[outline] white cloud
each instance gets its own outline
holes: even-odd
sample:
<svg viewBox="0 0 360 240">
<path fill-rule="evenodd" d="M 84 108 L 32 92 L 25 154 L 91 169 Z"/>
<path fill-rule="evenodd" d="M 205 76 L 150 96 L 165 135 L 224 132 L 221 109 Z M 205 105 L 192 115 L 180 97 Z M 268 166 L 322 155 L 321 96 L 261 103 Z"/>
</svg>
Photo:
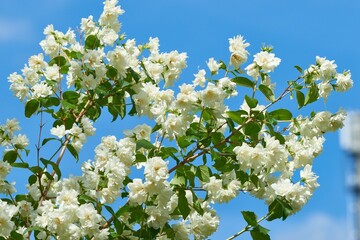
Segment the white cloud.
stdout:
<svg viewBox="0 0 360 240">
<path fill-rule="evenodd" d="M 32 36 L 32 26 L 29 21 L 18 19 L 10 19 L 0 18 L 0 42 L 13 42 L 11 41 L 19 42 L 24 42 L 28 40 L 28 38 Z"/>
<path fill-rule="evenodd" d="M 349 239 L 348 227 L 347 227 L 345 219 L 338 219 L 323 213 L 315 213 L 308 216 L 302 220 L 297 220 L 291 223 L 287 222 L 283 223 L 276 228 L 270 228 L 271 232 L 270 233 L 272 239 L 279 240 L 305 240 L 338 240 Z"/>
</svg>

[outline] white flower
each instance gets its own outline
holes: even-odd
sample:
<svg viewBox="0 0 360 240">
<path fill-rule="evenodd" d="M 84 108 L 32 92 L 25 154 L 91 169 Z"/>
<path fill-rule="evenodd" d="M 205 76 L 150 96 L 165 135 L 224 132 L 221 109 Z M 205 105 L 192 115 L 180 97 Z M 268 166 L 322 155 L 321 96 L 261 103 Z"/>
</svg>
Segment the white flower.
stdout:
<svg viewBox="0 0 360 240">
<path fill-rule="evenodd" d="M 147 181 L 151 181 L 158 182 L 164 180 L 165 180 L 169 177 L 168 170 L 168 162 L 165 162 L 162 158 L 158 157 L 152 157 L 147 160 L 145 166 L 144 173 L 147 180 Z"/>
<path fill-rule="evenodd" d="M 80 205 L 76 210 L 76 215 L 79 219 L 80 223 L 83 228 L 95 229 L 98 225 L 99 221 L 100 223 L 102 219 L 101 215 L 98 214 L 91 203 L 87 203 L 87 204 Z"/>
<path fill-rule="evenodd" d="M 113 44 L 119 37 L 117 33 L 117 32 L 110 28 L 102 28 L 100 31 L 99 35 L 100 43 L 104 45 L 108 45 L 112 46 Z"/>
<path fill-rule="evenodd" d="M 330 128 L 329 130 L 333 132 L 343 127 L 346 116 L 347 115 L 345 111 L 341 110 L 340 111 L 333 115 L 330 119 Z"/>
<path fill-rule="evenodd" d="M 60 48 L 60 44 L 58 43 L 53 35 L 48 35 L 44 41 L 43 39 L 40 43 L 40 45 L 45 53 L 51 57 L 55 57 L 59 52 Z"/>
<path fill-rule="evenodd" d="M 275 57 L 275 54 L 264 51 L 261 51 L 261 52 L 254 55 L 254 62 L 259 66 L 266 72 L 270 72 L 275 70 L 273 69 L 275 68 L 280 64 L 281 60 L 280 58 Z"/>
<path fill-rule="evenodd" d="M 130 203 L 135 203 L 140 205 L 145 202 L 148 195 L 147 194 L 145 190 L 145 185 L 143 184 L 141 179 L 137 179 L 137 178 L 132 180 L 134 181 L 126 186 L 129 188 L 129 199 Z"/>
<path fill-rule="evenodd" d="M 189 234 L 190 230 L 188 225 L 184 222 L 179 222 L 175 224 L 174 224 L 171 226 L 175 233 L 175 239 L 182 240 L 188 240 L 189 238 Z"/>
<path fill-rule="evenodd" d="M 245 69 L 247 71 L 247 75 L 251 76 L 252 78 L 256 80 L 260 75 L 259 67 L 256 63 L 252 63 L 248 65 Z"/>
<path fill-rule="evenodd" d="M 18 207 L 12 206 L 14 205 L 9 205 L 5 202 L 0 200 L 0 236 L 5 238 L 9 237 L 12 230 L 14 229 L 15 225 L 15 224 L 11 219 L 18 211 Z"/>
<path fill-rule="evenodd" d="M 169 139 L 173 139 L 177 137 L 181 137 L 181 136 L 185 135 L 186 131 L 188 128 L 191 122 L 193 117 L 191 115 L 181 114 L 183 115 L 178 115 L 171 113 L 169 113 L 166 119 L 162 124 L 163 129 Z"/>
<path fill-rule="evenodd" d="M 88 67 L 89 67 L 93 68 L 98 67 L 102 65 L 103 58 L 105 57 L 105 53 L 104 53 L 103 49 L 99 49 L 95 50 L 87 50 L 87 51 L 84 56 L 84 63 L 88 65 Z"/>
<path fill-rule="evenodd" d="M 63 125 L 59 125 L 57 126 L 52 128 L 50 131 L 51 134 L 57 136 L 59 138 L 60 138 L 64 137 L 66 133 L 65 126 Z"/>
<path fill-rule="evenodd" d="M 9 163 L 2 161 L 0 161 L 0 181 L 5 179 L 6 177 L 9 173 L 11 169 L 11 165 Z"/>
<path fill-rule="evenodd" d="M 336 91 L 343 92 L 344 92 L 350 89 L 353 85 L 353 80 L 351 78 L 351 74 L 350 72 L 346 72 L 342 74 L 337 74 L 335 78 L 336 78 L 336 88 L 335 86 Z"/>
<path fill-rule="evenodd" d="M 89 35 L 93 33 L 95 31 L 96 27 L 96 25 L 94 21 L 93 20 L 93 16 L 90 15 L 88 18 L 82 18 L 81 21 L 81 30 L 86 34 L 84 35 Z"/>
<path fill-rule="evenodd" d="M 30 68 L 31 68 L 35 70 L 39 71 L 46 67 L 47 65 L 48 64 L 44 61 L 44 57 L 42 53 L 39 53 L 41 54 L 31 56 L 29 59 L 29 64 Z"/>
<path fill-rule="evenodd" d="M 282 197 L 289 195 L 293 190 L 294 184 L 289 180 L 291 179 L 280 179 L 278 182 L 271 184 L 271 188 L 273 188 L 275 192 L 275 194 L 279 196 L 284 196 Z"/>
<path fill-rule="evenodd" d="M 152 129 L 151 127 L 146 124 L 141 124 L 143 125 L 138 125 L 134 128 L 131 130 L 124 130 L 125 137 L 126 136 L 130 138 L 135 136 L 136 140 L 144 139 L 149 140 L 150 140 L 150 136 Z"/>
<path fill-rule="evenodd" d="M 235 36 L 237 37 L 229 38 L 229 51 L 231 52 L 244 51 L 246 47 L 250 46 L 250 44 L 245 42 L 247 41 L 244 38 L 243 40 L 243 36 L 239 35 Z"/>
<path fill-rule="evenodd" d="M 68 207 L 71 205 L 78 205 L 78 202 L 77 197 L 79 194 L 80 193 L 73 189 L 65 189 L 58 193 L 57 199 L 56 197 L 56 202 L 58 205 L 62 205 Z"/>
<path fill-rule="evenodd" d="M 128 61 L 129 61 L 130 58 L 128 53 L 127 52 L 123 47 L 117 46 L 113 51 L 109 51 L 107 55 L 107 58 L 109 62 L 109 64 L 116 68 L 119 76 L 124 77 L 126 76 L 126 71 L 129 65 Z"/>
<path fill-rule="evenodd" d="M 249 54 L 247 50 L 246 51 L 246 47 L 250 46 L 250 44 L 245 42 L 245 41 L 241 35 L 239 35 L 237 36 L 229 39 L 229 51 L 232 53 L 230 59 L 230 65 L 234 66 L 236 70 L 240 65 L 247 61 L 248 54 Z"/>
<path fill-rule="evenodd" d="M 219 223 L 219 217 L 215 215 L 210 212 L 206 212 L 202 215 L 201 215 L 197 212 L 195 211 L 189 215 L 190 228 L 192 233 L 196 236 L 196 239 L 204 239 L 211 235 L 212 234 L 217 230 Z"/>
<path fill-rule="evenodd" d="M 333 88 L 332 87 L 330 83 L 328 82 L 321 82 L 316 86 L 318 86 L 319 92 L 319 96 L 323 98 L 325 99 L 323 100 L 326 100 L 330 94 Z"/>
<path fill-rule="evenodd" d="M 16 146 L 18 148 L 24 148 L 28 146 L 29 144 L 29 140 L 26 135 L 23 134 L 19 134 L 15 136 L 11 139 L 12 144 Z"/>
<path fill-rule="evenodd" d="M 215 58 L 210 58 L 207 63 L 207 65 L 212 74 L 217 74 L 218 71 L 221 65 L 221 63 L 217 63 L 214 59 Z"/>
<path fill-rule="evenodd" d="M 194 89 L 193 85 L 188 84 L 184 84 L 179 87 L 180 89 L 180 93 L 177 95 L 175 104 L 173 106 L 177 109 L 178 109 L 182 112 L 188 112 L 192 109 L 194 108 L 194 104 L 198 101 L 198 95 L 196 91 Z"/>
<path fill-rule="evenodd" d="M 53 92 L 52 88 L 45 83 L 46 82 L 42 82 L 37 84 L 32 87 L 33 95 L 36 98 L 44 98 L 53 94 Z"/>
<path fill-rule="evenodd" d="M 146 46 L 149 50 L 151 54 L 158 54 L 159 50 L 159 39 L 157 37 L 155 38 L 150 37 L 149 40 L 149 41 L 146 45 Z"/>
<path fill-rule="evenodd" d="M 25 83 L 30 85 L 31 86 L 35 86 L 33 85 L 37 84 L 40 79 L 40 75 L 37 72 L 37 71 L 25 65 L 25 66 L 22 70 L 22 75 L 23 73 Z"/>
<path fill-rule="evenodd" d="M 13 118 L 14 119 L 8 119 L 7 118 L 6 123 L 4 127 L 4 130 L 11 136 L 13 135 L 15 131 L 19 131 L 21 129 L 19 125 L 19 123 L 17 119 Z"/>
<path fill-rule="evenodd" d="M 332 114 L 328 111 L 317 112 L 313 119 L 313 122 L 316 126 L 318 128 L 324 133 L 328 132 L 330 129 L 329 130 L 330 124 L 330 119 Z"/>
<path fill-rule="evenodd" d="M 320 68 L 319 71 L 321 81 L 322 80 L 329 80 L 336 74 L 336 70 L 337 66 L 334 62 L 336 61 L 330 61 L 325 58 L 322 58 L 317 56 L 316 59 L 316 64 L 321 67 Z"/>
<path fill-rule="evenodd" d="M 82 117 L 81 122 L 82 127 L 84 132 L 87 136 L 93 136 L 95 134 L 96 128 L 93 127 L 93 123 L 90 119 L 86 117 Z"/>
<path fill-rule="evenodd" d="M 60 73 L 60 69 L 58 65 L 54 64 L 54 65 L 46 67 L 44 74 L 45 77 L 49 80 L 56 80 L 54 81 L 59 82 L 61 80 L 62 76 Z"/>
<path fill-rule="evenodd" d="M 318 175 L 317 177 L 313 171 L 312 173 L 312 166 L 310 165 L 306 165 L 303 170 L 300 171 L 300 176 L 301 178 L 307 185 L 312 191 L 319 186 L 320 186 L 317 181 Z"/>
<path fill-rule="evenodd" d="M 202 70 L 199 70 L 197 74 L 194 74 L 195 78 L 193 81 L 194 86 L 200 85 L 198 86 L 204 87 L 204 85 L 206 81 L 205 75 L 206 73 L 204 69 L 200 69 Z"/>
</svg>

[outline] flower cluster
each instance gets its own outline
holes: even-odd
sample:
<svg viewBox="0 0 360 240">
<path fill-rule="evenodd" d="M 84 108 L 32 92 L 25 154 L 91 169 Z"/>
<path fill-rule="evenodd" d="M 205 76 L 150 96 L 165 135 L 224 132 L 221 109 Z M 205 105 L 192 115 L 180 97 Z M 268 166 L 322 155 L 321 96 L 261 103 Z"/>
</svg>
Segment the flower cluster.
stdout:
<svg viewBox="0 0 360 240">
<path fill-rule="evenodd" d="M 70 239 L 206 239 L 217 230 L 220 220 L 214 208 L 217 203 L 227 203 L 239 196 L 239 192 L 249 193 L 269 205 L 268 214 L 259 220 L 253 212 L 242 212 L 248 225 L 239 234 L 250 230 L 252 236 L 263 236 L 268 239 L 268 233 L 261 230 L 260 221 L 286 217 L 300 210 L 308 201 L 318 186 L 317 176 L 312 170 L 313 161 L 322 152 L 325 133 L 336 131 L 343 126 L 346 113 L 315 112 L 309 117 L 295 116 L 287 109 L 274 109 L 276 104 L 288 94 L 296 97 L 298 107 L 302 108 L 322 98 L 327 99 L 331 91 L 345 92 L 353 86 L 350 70 L 338 74 L 335 62 L 320 57 L 305 71 L 296 66 L 301 75 L 290 82 L 281 95 L 275 94 L 271 76 L 282 60 L 273 53 L 272 47 L 263 47 L 246 67 L 242 67 L 248 60 L 250 45 L 241 34 L 229 39 L 229 64 L 210 57 L 206 63 L 208 69 L 199 69 L 191 82 L 184 83 L 176 90 L 171 89 L 187 64 L 187 54 L 176 51 L 160 52 L 159 38 L 149 38 L 147 43 L 140 45 L 133 39 L 126 39 L 118 19 L 124 12 L 115 0 L 105 0 L 103 12 L 97 22 L 92 15 L 82 19 L 78 38 L 71 29 L 64 33 L 55 30 L 52 24 L 44 29 L 45 38 L 40 44 L 44 52 L 30 57 L 20 74 L 14 72 L 8 77 L 13 94 L 25 103 L 25 117 L 37 114 L 45 115 L 53 122 L 49 132 L 42 131 L 46 126 L 41 121 L 38 139 L 43 143 L 36 147 L 36 164 L 26 162 L 20 154 L 29 144 L 26 136 L 14 133 L 20 129 L 17 120 L 13 119 L 0 126 L 0 145 L 6 148 L 0 166 L 0 192 L 10 196 L 6 201 L 0 200 L 0 237 L 24 237 Z M 154 125 L 141 124 L 123 132 L 124 138 L 112 135 L 102 137 L 93 160 L 83 161 L 80 154 L 89 136 L 93 136 L 96 130 L 93 125 L 104 111 L 108 111 L 115 120 L 134 116 L 145 117 L 154 121 Z M 28 178 L 27 193 L 11 197 L 16 188 L 5 180 L 13 167 L 27 169 L 31 174 Z M 60 166 L 62 159 L 72 157 L 81 163 L 82 175 L 63 178 Z M 45 160 L 43 146 L 59 144 L 55 153 Z M 231 109 L 231 99 L 241 95 L 239 109 Z M 263 96 L 269 101 L 267 106 L 258 103 Z M 250 95 L 244 94 L 242 87 L 248 88 Z M 57 138 L 42 136 L 49 133 Z M 67 150 L 72 156 L 64 155 Z"/>
<path fill-rule="evenodd" d="M 333 90 L 340 92 L 344 92 L 350 89 L 353 85 L 353 80 L 351 79 L 351 75 L 350 71 L 345 71 L 342 73 L 338 73 L 336 70 L 337 66 L 334 62 L 322 57 L 316 57 L 316 64 L 311 66 L 305 71 L 305 75 L 309 82 L 316 82 L 318 81 L 317 85 L 320 97 L 324 98 L 325 101 Z"/>
</svg>

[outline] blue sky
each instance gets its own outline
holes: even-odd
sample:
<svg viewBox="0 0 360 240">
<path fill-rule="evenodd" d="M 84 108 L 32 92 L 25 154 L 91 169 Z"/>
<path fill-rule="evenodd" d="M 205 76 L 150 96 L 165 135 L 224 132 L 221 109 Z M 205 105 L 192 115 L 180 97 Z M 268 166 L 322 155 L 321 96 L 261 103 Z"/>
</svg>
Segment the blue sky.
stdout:
<svg viewBox="0 0 360 240">
<path fill-rule="evenodd" d="M 180 81 L 189 82 L 193 80 L 193 75 L 198 69 L 206 66 L 205 61 L 209 58 L 228 60 L 228 38 L 241 34 L 251 45 L 248 49 L 253 56 L 263 44 L 273 45 L 275 54 L 283 60 L 273 76 L 279 91 L 286 85 L 286 81 L 297 78 L 297 73 L 293 66 L 298 65 L 306 68 L 315 61 L 315 56 L 320 56 L 335 60 L 339 71 L 350 69 L 355 87 L 345 94 L 333 94 L 325 104 L 321 101 L 309 109 L 305 109 L 300 113 L 307 114 L 313 110 L 323 110 L 336 111 L 341 107 L 347 110 L 355 110 L 360 108 L 359 99 L 360 87 L 357 80 L 360 76 L 360 2 L 356 0 L 334 1 L 336 0 L 298 1 L 276 0 L 272 1 L 258 0 L 250 1 L 228 0 L 221 1 L 209 0 L 125 0 L 119 2 L 126 12 L 121 18 L 123 25 L 122 29 L 129 38 L 135 38 L 138 43 L 145 43 L 150 36 L 159 38 L 162 51 L 178 50 L 188 52 L 188 67 Z M 102 10 L 102 1 L 81 0 L 73 1 L 67 0 L 49 1 L 45 0 L 29 1 L 10 1 L 0 0 L 0 81 L 2 113 L 0 117 L 0 122 L 4 122 L 7 118 L 18 117 L 25 132 L 30 136 L 33 125 L 37 123 L 36 119 L 23 119 L 23 107 L 8 89 L 7 76 L 14 71 L 19 71 L 27 61 L 28 57 L 41 51 L 39 44 L 43 37 L 42 30 L 49 24 L 53 24 L 56 29 L 66 31 L 70 26 L 74 29 L 80 25 L 80 18 L 92 15 L 97 19 Z M 338 143 L 338 133 L 326 134 L 326 141 L 323 154 L 315 160 L 314 169 L 319 176 L 320 187 L 304 210 L 283 223 L 279 221 L 265 225 L 271 229 L 271 235 L 275 240 L 288 239 L 298 240 L 307 238 L 307 240 L 344 239 L 347 231 L 347 203 L 348 190 L 345 185 L 345 178 L 350 161 L 340 149 Z M 223 222 L 213 239 L 222 239 L 231 235 L 242 228 L 240 210 L 264 209 L 263 205 L 244 196 L 227 206 L 222 206 L 220 210 Z M 97 134 L 88 146 L 97 145 L 102 134 L 111 134 L 108 128 L 99 125 Z M 287 106 L 296 110 L 296 103 L 287 101 Z M 91 158 L 92 153 L 86 157 Z"/>
</svg>

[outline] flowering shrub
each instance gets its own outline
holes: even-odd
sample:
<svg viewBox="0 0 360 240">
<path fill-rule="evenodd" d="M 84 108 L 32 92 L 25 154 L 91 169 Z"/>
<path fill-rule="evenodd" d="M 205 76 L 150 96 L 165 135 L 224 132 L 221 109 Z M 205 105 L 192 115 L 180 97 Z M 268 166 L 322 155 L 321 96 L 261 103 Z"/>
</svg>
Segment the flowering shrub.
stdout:
<svg viewBox="0 0 360 240">
<path fill-rule="evenodd" d="M 210 58 L 207 62 L 208 69 L 199 69 L 192 82 L 180 85 L 177 93 L 170 88 L 179 77 L 186 65 L 187 54 L 174 51 L 167 53 L 160 52 L 158 38 L 151 38 L 144 45 L 137 45 L 135 39 L 124 39 L 118 17 L 125 12 L 117 4 L 117 0 L 105 0 L 103 12 L 97 22 L 91 17 L 81 19 L 81 31 L 77 37 L 72 29 L 63 34 L 50 25 L 44 30 L 45 38 L 40 44 L 44 52 L 30 57 L 22 72 L 9 75 L 10 89 L 25 105 L 25 117 L 40 115 L 39 143 L 36 147 L 36 164 L 32 165 L 27 161 L 29 141 L 25 135 L 16 133 L 20 130 L 18 120 L 12 119 L 0 126 L 0 143 L 5 149 L 0 165 L 0 193 L 7 197 L 0 200 L 0 239 L 190 239 L 206 239 L 217 230 L 219 219 L 214 208 L 216 204 L 229 202 L 243 192 L 263 200 L 268 206 L 268 213 L 259 219 L 253 211 L 242 211 L 247 225 L 228 239 L 232 239 L 248 231 L 254 239 L 271 239 L 267 230 L 259 224 L 264 220 L 284 219 L 302 209 L 318 186 L 316 174 L 312 170 L 313 159 L 321 153 L 324 140 L 324 133 L 342 128 L 345 113 L 315 112 L 308 117 L 296 116 L 289 110 L 276 107 L 276 103 L 288 95 L 295 97 L 299 109 L 321 99 L 326 100 L 332 91 L 344 92 L 353 86 L 349 70 L 338 74 L 335 62 L 319 57 L 305 71 L 296 65 L 299 75 L 277 96 L 270 74 L 282 63 L 269 46 L 254 55 L 249 64 L 244 68 L 250 54 L 246 49 L 250 44 L 240 35 L 229 39 L 229 64 Z M 95 134 L 93 123 L 101 117 L 102 111 L 108 111 L 115 121 L 121 119 L 127 120 L 133 116 L 145 116 L 153 121 L 153 125 L 142 124 L 124 132 L 125 137 L 119 140 L 114 136 L 104 136 L 96 148 L 93 160 L 80 161 L 79 154 L 89 137 Z M 12 168 L 21 168 L 28 173 L 28 193 L 15 195 L 15 185 L 5 180 Z M 82 162 L 82 175 L 63 178 L 60 164 L 68 150 L 75 162 Z M 225 103 L 232 98 L 239 98 L 242 103 L 239 109 L 230 109 Z M 44 158 L 42 148 L 49 144 L 57 147 L 52 156 Z M 43 114 L 53 121 L 51 129 L 46 129 L 42 122 Z M 249 95 L 238 96 L 238 90 L 248 88 Z M 53 137 L 43 138 L 47 130 Z"/>
</svg>

